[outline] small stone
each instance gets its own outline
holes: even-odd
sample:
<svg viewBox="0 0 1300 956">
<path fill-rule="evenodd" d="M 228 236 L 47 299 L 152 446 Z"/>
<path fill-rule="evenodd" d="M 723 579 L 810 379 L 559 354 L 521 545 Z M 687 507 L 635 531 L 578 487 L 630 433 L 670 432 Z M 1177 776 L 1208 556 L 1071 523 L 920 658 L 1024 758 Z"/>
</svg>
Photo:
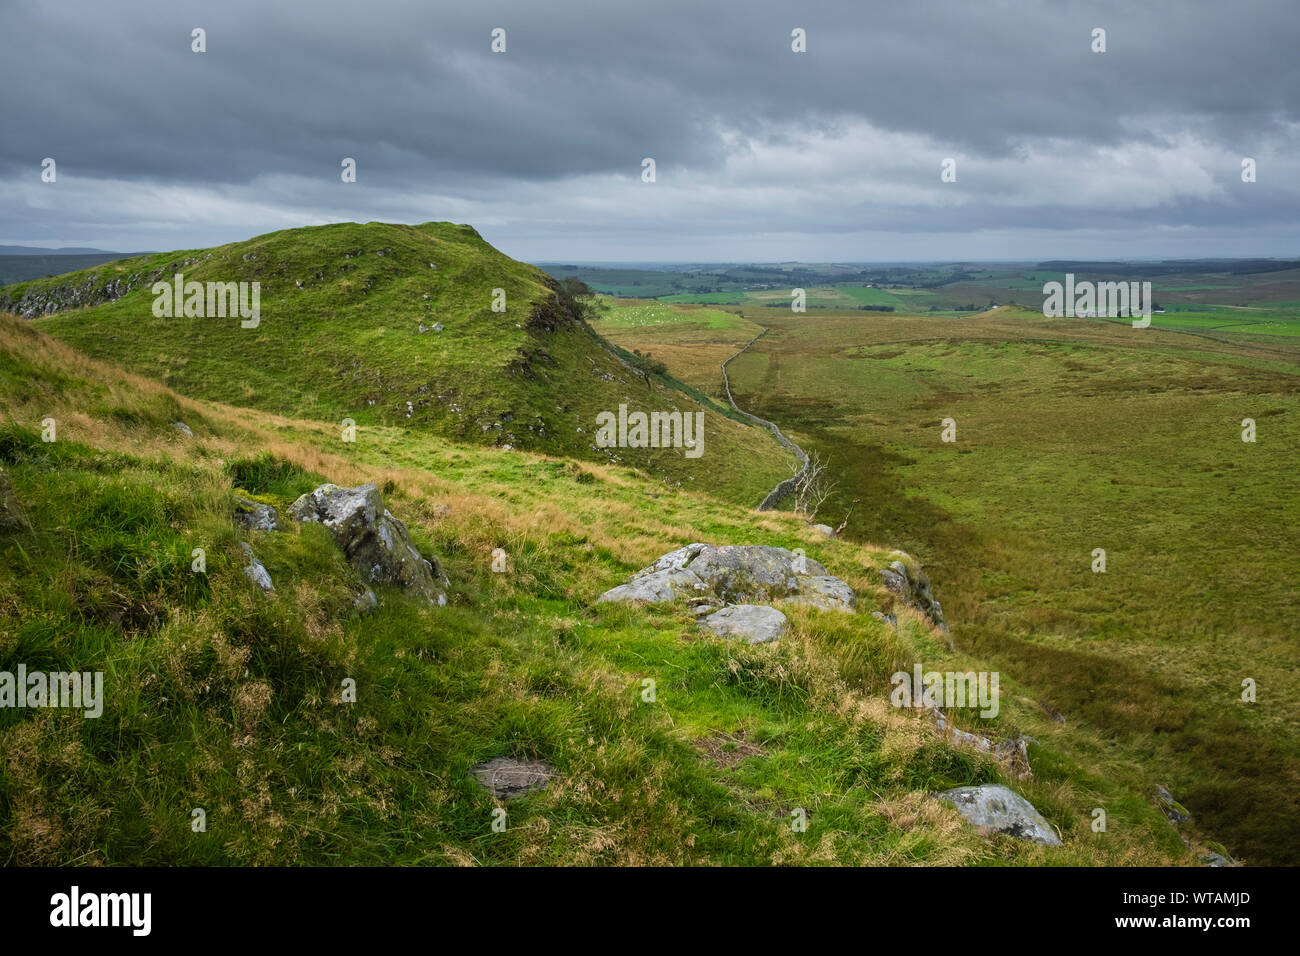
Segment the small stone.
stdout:
<svg viewBox="0 0 1300 956">
<path fill-rule="evenodd" d="M 172 427 L 187 437 L 193 437 L 193 433 L 189 426 L 182 422 L 171 422 Z"/>
<path fill-rule="evenodd" d="M 522 760 L 505 757 L 499 757 L 471 768 L 471 773 L 479 784 L 491 792 L 498 800 L 509 800 L 524 796 L 532 792 L 542 790 L 557 773 L 556 768 L 542 761 Z"/>
<path fill-rule="evenodd" d="M 266 593 L 274 590 L 269 573 L 265 567 L 255 556 L 250 545 L 241 541 L 241 546 L 251 562 L 244 570 L 249 579 Z"/>
<path fill-rule="evenodd" d="M 1175 824 L 1182 824 L 1190 821 L 1191 815 L 1181 804 L 1176 801 L 1168 790 L 1162 786 L 1157 786 L 1156 791 L 1157 798 L 1162 810 L 1168 819 Z"/>
</svg>

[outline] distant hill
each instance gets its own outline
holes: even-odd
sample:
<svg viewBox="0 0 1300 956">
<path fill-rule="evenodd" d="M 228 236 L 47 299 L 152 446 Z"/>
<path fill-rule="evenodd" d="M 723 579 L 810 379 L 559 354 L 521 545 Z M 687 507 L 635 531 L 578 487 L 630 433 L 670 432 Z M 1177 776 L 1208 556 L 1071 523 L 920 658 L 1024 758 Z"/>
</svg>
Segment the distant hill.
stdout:
<svg viewBox="0 0 1300 956">
<path fill-rule="evenodd" d="M 67 247 L 51 248 L 17 245 L 6 245 L 0 244 L 0 256 L 21 255 L 39 255 L 43 256 L 56 255 L 112 255 L 119 258 L 127 254 L 121 253 L 116 253 L 92 247 Z"/>
<path fill-rule="evenodd" d="M 97 357 L 112 360 L 195 397 L 322 421 L 401 425 L 457 439 L 639 467 L 674 484 L 712 490 L 734 501 L 756 505 L 790 470 L 792 457 L 765 432 L 697 392 L 679 384 L 601 340 L 583 318 L 584 306 L 563 294 L 559 284 L 536 267 L 505 257 L 468 226 L 445 223 L 411 225 L 343 223 L 282 231 L 225 246 L 134 257 L 55 278 L 31 281 L 0 289 L 0 308 L 37 320 L 42 329 Z M 704 454 L 688 459 L 681 448 L 597 448 L 597 414 L 617 414 L 621 404 L 632 410 L 705 414 Z M 239 318 L 156 317 L 152 285 L 171 281 L 180 272 L 188 282 L 260 282 L 260 325 L 244 329 Z"/>
</svg>

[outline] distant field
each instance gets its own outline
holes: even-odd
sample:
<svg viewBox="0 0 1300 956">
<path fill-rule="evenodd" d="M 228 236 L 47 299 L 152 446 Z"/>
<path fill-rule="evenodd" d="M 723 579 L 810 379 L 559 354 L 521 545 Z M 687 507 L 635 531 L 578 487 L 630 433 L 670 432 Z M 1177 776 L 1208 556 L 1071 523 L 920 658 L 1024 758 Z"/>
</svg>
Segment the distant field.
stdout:
<svg viewBox="0 0 1300 956">
<path fill-rule="evenodd" d="M 659 301 L 670 303 L 726 304 L 742 304 L 749 294 L 744 292 L 730 292 L 728 293 L 682 293 L 660 296 Z"/>
<path fill-rule="evenodd" d="M 606 300 L 613 307 L 600 321 L 601 328 L 607 330 L 659 325 L 670 322 L 701 325 L 710 329 L 730 329 L 742 323 L 734 313 L 710 309 L 695 309 L 683 310 L 653 302 L 634 302 Z"/>
<path fill-rule="evenodd" d="M 1190 311 L 1185 307 L 1174 307 L 1162 314 L 1152 315 L 1152 325 L 1159 328 L 1216 331 L 1226 331 L 1255 335 L 1300 336 L 1300 308 L 1275 305 L 1244 308 L 1214 308 L 1206 312 L 1204 307 L 1198 307 L 1196 311 Z"/>
<path fill-rule="evenodd" d="M 762 331 L 761 327 L 732 312 L 697 307 L 610 300 L 611 308 L 592 324 L 604 338 L 629 351 L 636 351 L 666 363 L 675 377 L 711 397 L 725 401 L 720 365 Z"/>
<path fill-rule="evenodd" d="M 917 554 L 931 571 L 960 646 L 993 660 L 1041 693 L 1040 701 L 1110 737 L 1135 757 L 1133 782 L 1158 781 L 1174 789 L 1196 818 L 1248 862 L 1300 863 L 1300 675 L 1294 667 L 1300 502 L 1294 465 L 1300 430 L 1300 350 L 1287 340 L 1223 331 L 1196 335 L 1175 331 L 1176 323 L 1221 325 L 1239 312 L 1171 313 L 1149 331 L 1107 321 L 1049 320 L 1032 311 L 1008 309 L 965 318 L 771 308 L 741 312 L 770 331 L 729 367 L 741 406 L 782 423 L 804 445 L 829 458 L 838 487 L 821 514 L 835 525 L 853 508 L 848 533 L 860 540 L 889 541 Z M 1264 689 L 1255 705 L 1240 703 L 1241 681 L 1248 676 Z M 941 418 L 957 421 L 957 443 L 940 442 Z M 1259 441 L 1241 442 L 1241 420 L 1257 421 Z M 1094 548 L 1108 552 L 1107 573 L 1091 572 Z M 1271 332 L 1295 327 L 1279 312 Z M 665 339 L 682 325 L 668 322 L 658 330 Z"/>
</svg>

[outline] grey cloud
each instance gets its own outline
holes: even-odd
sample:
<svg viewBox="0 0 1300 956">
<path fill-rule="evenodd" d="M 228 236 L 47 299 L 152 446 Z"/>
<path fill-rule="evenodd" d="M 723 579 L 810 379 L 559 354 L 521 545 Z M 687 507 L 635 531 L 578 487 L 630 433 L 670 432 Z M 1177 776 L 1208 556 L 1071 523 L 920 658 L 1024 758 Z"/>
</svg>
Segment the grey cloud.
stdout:
<svg viewBox="0 0 1300 956">
<path fill-rule="evenodd" d="M 131 220 L 114 204 L 61 186 L 76 180 L 197 191 L 215 206 L 225 194 L 274 216 L 426 219 L 446 208 L 495 221 L 503 238 L 605 231 L 607 247 L 653 233 L 743 238 L 746 234 L 859 230 L 958 232 L 984 229 L 1079 229 L 1078 212 L 1049 202 L 1017 203 L 1015 186 L 964 178 L 971 202 L 944 210 L 902 201 L 892 193 L 934 183 L 940 156 L 1004 162 L 1064 142 L 1075 149 L 1169 147 L 1171 133 L 1188 132 L 1225 155 L 1295 154 L 1300 134 L 1300 21 L 1291 2 L 1053 2 L 779 3 L 761 0 L 437 4 L 412 0 L 218 3 L 67 0 L 57 5 L 9 3 L 0 8 L 0 51 L 9 81 L 0 87 L 6 135 L 0 141 L 0 241 L 136 236 L 135 247 L 243 238 L 237 226 L 147 226 L 169 212 L 152 208 Z M 790 221 L 791 184 L 782 196 L 779 170 L 761 172 L 774 191 L 756 198 L 728 165 L 748 149 L 814 142 L 818 133 L 865 128 L 925 141 L 927 147 L 860 171 L 873 192 L 855 223 L 839 208 L 814 205 Z M 1295 222 L 1300 196 L 1263 176 L 1255 192 L 1268 201 L 1177 198 L 1161 209 L 1118 208 L 1107 213 L 1117 234 L 1137 226 L 1182 225 L 1198 229 Z M 722 198 L 683 206 L 672 224 L 604 211 L 599 222 L 568 223 L 554 198 L 591 190 L 608 201 L 622 194 L 609 182 L 618 176 L 635 185 L 643 156 L 656 157 L 662 182 L 681 175 Z M 60 161 L 61 189 L 34 197 L 28 187 L 45 155 Z M 337 176 L 342 156 L 357 158 L 360 181 L 345 194 Z M 790 29 L 807 29 L 809 53 L 790 53 Z M 508 53 L 489 52 L 489 30 L 507 29 Z M 190 29 L 207 29 L 208 53 L 190 53 Z M 1090 30 L 1107 29 L 1108 53 L 1090 53 Z M 744 194 L 751 205 L 722 215 L 717 206 Z M 1215 167 L 1214 176 L 1229 188 L 1234 170 Z"/>
</svg>

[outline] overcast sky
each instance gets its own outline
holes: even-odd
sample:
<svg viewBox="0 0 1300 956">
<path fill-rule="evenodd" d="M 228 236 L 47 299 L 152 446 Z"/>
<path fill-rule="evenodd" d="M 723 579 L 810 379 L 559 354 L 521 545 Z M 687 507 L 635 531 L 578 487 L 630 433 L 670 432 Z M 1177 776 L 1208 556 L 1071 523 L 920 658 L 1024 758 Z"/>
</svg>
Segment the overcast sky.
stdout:
<svg viewBox="0 0 1300 956">
<path fill-rule="evenodd" d="M 467 221 L 507 254 L 529 261 L 843 261 L 1300 255 L 1300 2 L 1288 0 L 1070 2 L 1066 0 L 846 0 L 775 3 L 764 0 L 456 0 L 219 0 L 0 0 L 0 244 L 170 250 L 231 242 L 281 228 L 338 221 Z M 344 157 L 357 161 L 357 182 L 340 181 Z M 806 30 L 807 53 L 791 51 L 793 29 Z M 1241 182 L 1245 157 L 1257 162 L 1257 182 Z M 492 29 L 505 29 L 506 52 L 492 53 Z M 206 53 L 191 52 L 195 27 L 206 30 Z M 43 158 L 56 160 L 57 181 L 42 182 Z M 940 182 L 944 159 L 956 161 L 956 182 Z M 641 181 L 645 157 L 656 160 L 656 182 Z M 1091 52 L 1097 27 L 1105 28 L 1106 53 Z"/>
</svg>

